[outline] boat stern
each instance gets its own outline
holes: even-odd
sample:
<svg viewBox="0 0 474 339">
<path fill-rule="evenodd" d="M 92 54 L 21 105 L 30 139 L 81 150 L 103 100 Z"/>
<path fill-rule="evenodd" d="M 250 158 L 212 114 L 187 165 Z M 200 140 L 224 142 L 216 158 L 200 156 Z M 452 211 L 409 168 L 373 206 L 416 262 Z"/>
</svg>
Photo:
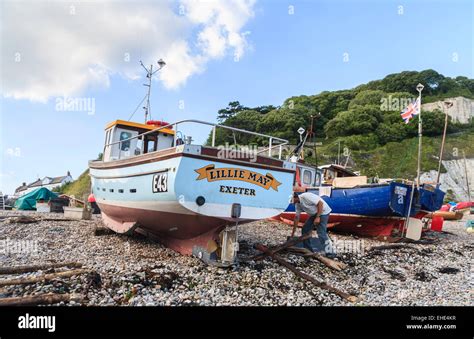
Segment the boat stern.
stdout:
<svg viewBox="0 0 474 339">
<path fill-rule="evenodd" d="M 234 224 L 269 218 L 281 213 L 287 208 L 292 192 L 295 164 L 284 161 L 275 161 L 272 165 L 240 161 L 236 159 L 223 158 L 218 156 L 206 155 L 206 150 L 200 146 L 186 145 L 183 151 L 184 153 L 176 176 L 175 187 L 176 198 L 182 206 L 191 211 L 200 215 L 217 217 Z"/>
</svg>

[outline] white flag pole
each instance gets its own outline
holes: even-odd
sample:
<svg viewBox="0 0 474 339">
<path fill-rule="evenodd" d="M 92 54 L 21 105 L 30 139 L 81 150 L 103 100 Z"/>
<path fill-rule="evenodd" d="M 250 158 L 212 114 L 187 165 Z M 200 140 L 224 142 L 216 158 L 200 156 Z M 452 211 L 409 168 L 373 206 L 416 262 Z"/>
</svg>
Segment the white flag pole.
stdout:
<svg viewBox="0 0 474 339">
<path fill-rule="evenodd" d="M 418 118 L 418 134 L 419 140 L 417 170 L 417 188 L 419 188 L 420 184 L 421 159 L 422 149 L 422 127 L 421 106 L 421 93 L 424 87 L 420 82 L 416 87 L 417 91 L 419 92 L 418 103 L 418 111 L 419 109 Z"/>
</svg>

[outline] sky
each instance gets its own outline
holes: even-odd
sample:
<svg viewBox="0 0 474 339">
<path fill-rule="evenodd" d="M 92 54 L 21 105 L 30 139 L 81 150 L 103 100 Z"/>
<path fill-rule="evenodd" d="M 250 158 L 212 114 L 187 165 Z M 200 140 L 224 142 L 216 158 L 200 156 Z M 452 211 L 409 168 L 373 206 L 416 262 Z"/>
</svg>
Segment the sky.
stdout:
<svg viewBox="0 0 474 339">
<path fill-rule="evenodd" d="M 474 28 L 474 3 L 470 0 L 431 1 L 423 0 L 371 0 L 293 1 L 274 0 L 218 1 L 208 0 L 156 1 L 15 1 L 5 0 L 0 3 L 1 102 L 0 107 L 0 191 L 9 195 L 23 182 L 31 183 L 39 177 L 65 175 L 68 169 L 75 179 L 87 168 L 89 160 L 96 158 L 103 148 L 105 124 L 116 119 L 127 120 L 145 95 L 145 73 L 138 61 L 157 67 L 157 60 L 162 58 L 167 65 L 154 76 L 151 98 L 151 118 L 172 122 L 185 119 L 195 119 L 216 122 L 217 111 L 236 99 L 246 106 L 281 105 L 286 98 L 296 95 L 311 95 L 327 90 L 348 89 L 399 71 L 433 69 L 446 76 L 474 76 L 473 34 Z M 206 139 L 208 129 L 185 130 L 198 143 Z M 62 103 L 73 99 L 84 104 L 67 111 Z M 131 120 L 141 122 L 144 118 L 142 109 L 138 109 Z"/>
</svg>

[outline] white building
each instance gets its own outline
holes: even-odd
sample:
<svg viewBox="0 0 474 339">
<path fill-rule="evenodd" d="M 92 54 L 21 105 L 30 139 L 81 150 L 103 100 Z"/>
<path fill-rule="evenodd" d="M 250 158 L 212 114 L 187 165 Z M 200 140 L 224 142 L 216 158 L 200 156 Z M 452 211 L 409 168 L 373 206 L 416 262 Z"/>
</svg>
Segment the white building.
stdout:
<svg viewBox="0 0 474 339">
<path fill-rule="evenodd" d="M 44 187 L 50 190 L 52 190 L 65 184 L 74 181 L 68 170 L 67 175 L 58 177 L 44 177 L 43 179 L 39 179 L 27 185 L 25 182 L 15 190 L 15 196 L 19 197 L 41 187 Z"/>
</svg>

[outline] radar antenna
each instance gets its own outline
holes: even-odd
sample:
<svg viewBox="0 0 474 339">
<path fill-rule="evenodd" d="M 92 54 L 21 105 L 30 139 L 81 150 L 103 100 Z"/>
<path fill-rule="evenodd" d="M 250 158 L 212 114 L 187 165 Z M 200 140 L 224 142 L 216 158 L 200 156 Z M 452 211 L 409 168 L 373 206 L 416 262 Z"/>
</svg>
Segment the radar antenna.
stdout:
<svg viewBox="0 0 474 339">
<path fill-rule="evenodd" d="M 158 68 L 154 72 L 153 68 L 153 64 L 151 64 L 149 68 L 146 67 L 140 59 L 140 65 L 144 68 L 147 73 L 148 83 L 143 85 L 148 87 L 148 89 L 146 97 L 146 104 L 143 108 L 145 112 L 145 124 L 146 124 L 149 114 L 151 117 L 150 102 L 151 87 L 152 81 L 152 76 L 164 67 L 167 64 L 161 59 L 157 60 Z"/>
</svg>

